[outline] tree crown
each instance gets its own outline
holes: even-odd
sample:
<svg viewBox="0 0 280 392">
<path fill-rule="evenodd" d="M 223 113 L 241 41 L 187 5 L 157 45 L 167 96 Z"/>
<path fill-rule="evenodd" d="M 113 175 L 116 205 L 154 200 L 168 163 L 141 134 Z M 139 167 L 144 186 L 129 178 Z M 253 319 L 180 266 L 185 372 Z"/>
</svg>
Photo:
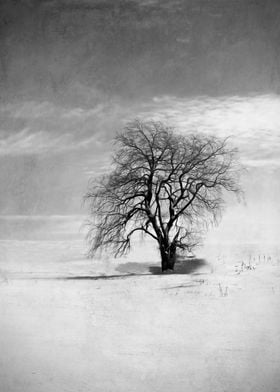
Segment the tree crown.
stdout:
<svg viewBox="0 0 280 392">
<path fill-rule="evenodd" d="M 190 134 L 184 135 L 175 133 L 173 129 L 160 122 L 135 120 L 127 125 L 115 138 L 116 151 L 113 157 L 113 168 L 111 172 L 98 179 L 93 180 L 84 199 L 89 200 L 91 216 L 88 235 L 91 255 L 99 249 L 110 247 L 116 255 L 122 254 L 130 248 L 131 237 L 135 232 L 140 231 L 150 236 L 167 249 L 172 247 L 190 250 L 198 244 L 203 228 L 211 222 L 216 222 L 224 205 L 223 196 L 224 190 L 237 194 L 241 192 L 239 184 L 239 175 L 240 171 L 236 157 L 236 149 L 228 147 L 228 140 L 202 134 Z"/>
</svg>

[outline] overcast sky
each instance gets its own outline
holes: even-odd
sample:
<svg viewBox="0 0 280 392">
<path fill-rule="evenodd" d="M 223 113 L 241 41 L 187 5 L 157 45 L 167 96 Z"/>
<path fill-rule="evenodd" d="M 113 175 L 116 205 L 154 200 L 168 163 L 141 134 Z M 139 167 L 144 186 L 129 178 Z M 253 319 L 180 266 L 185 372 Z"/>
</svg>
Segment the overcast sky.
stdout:
<svg viewBox="0 0 280 392">
<path fill-rule="evenodd" d="M 233 135 L 232 143 L 239 148 L 241 161 L 249 169 L 243 179 L 247 200 L 248 215 L 260 214 L 260 220 L 273 218 L 276 223 L 280 217 L 278 202 L 280 187 L 280 2 L 275 0 L 86 0 L 2 0 L 0 4 L 0 118 L 0 214 L 82 214 L 81 200 L 90 176 L 101 172 L 107 167 L 112 149 L 112 138 L 125 122 L 134 117 L 159 119 L 177 127 L 181 132 L 198 131 L 213 133 L 220 136 Z"/>
</svg>

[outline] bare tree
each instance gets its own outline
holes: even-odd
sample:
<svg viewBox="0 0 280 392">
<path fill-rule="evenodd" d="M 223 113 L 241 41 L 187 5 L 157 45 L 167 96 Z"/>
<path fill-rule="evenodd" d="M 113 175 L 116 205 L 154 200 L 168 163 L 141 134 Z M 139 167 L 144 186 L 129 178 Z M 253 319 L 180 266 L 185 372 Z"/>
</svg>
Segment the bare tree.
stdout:
<svg viewBox="0 0 280 392">
<path fill-rule="evenodd" d="M 116 138 L 116 151 L 114 155 L 112 171 L 97 180 L 93 179 L 85 197 L 90 207 L 90 222 L 88 236 L 91 256 L 100 248 L 110 248 L 117 257 L 130 249 L 132 235 L 139 231 L 153 238 L 158 244 L 161 257 L 162 271 L 174 268 L 177 250 L 190 250 L 198 244 L 202 232 L 209 222 L 216 222 L 224 205 L 223 196 L 224 190 L 239 194 L 239 168 L 236 158 L 236 150 L 228 147 L 228 140 L 199 134 L 191 134 L 183 135 L 175 133 L 173 129 L 155 121 L 143 122 L 136 120 L 127 125 Z"/>
</svg>

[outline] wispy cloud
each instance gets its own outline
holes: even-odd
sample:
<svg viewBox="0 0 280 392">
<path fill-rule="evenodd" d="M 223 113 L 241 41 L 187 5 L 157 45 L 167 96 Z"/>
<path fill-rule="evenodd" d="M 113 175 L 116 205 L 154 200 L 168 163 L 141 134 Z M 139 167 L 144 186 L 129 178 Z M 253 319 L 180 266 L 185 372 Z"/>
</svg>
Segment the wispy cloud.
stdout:
<svg viewBox="0 0 280 392">
<path fill-rule="evenodd" d="M 280 96 L 276 95 L 260 95 L 262 96 L 242 97 L 238 96 L 213 98 L 207 97 L 187 98 L 181 99 L 169 96 L 159 97 L 155 97 L 152 104 L 148 105 L 144 105 L 139 116 L 146 118 L 153 118 L 158 120 L 165 121 L 177 127 L 182 132 L 199 132 L 215 134 L 222 137 L 231 136 L 234 144 L 240 149 L 242 159 L 245 164 L 256 167 L 269 165 L 280 166 Z"/>
<path fill-rule="evenodd" d="M 168 96 L 155 97 L 151 100 L 137 105 L 116 101 L 105 103 L 97 103 L 91 108 L 79 107 L 60 107 L 49 102 L 39 102 L 33 101 L 8 105 L 0 107 L 0 116 L 4 118 L 5 129 L 0 129 L 0 155 L 15 154 L 57 153 L 65 151 L 77 151 L 88 148 L 99 154 L 112 148 L 110 143 L 116 131 L 120 129 L 125 122 L 136 117 L 154 119 L 164 121 L 177 128 L 182 132 L 199 132 L 215 134 L 222 137 L 232 135 L 232 143 L 239 148 L 242 161 L 247 165 L 253 167 L 280 167 L 280 95 L 262 95 L 258 96 L 242 97 L 238 96 L 214 98 L 207 97 L 183 98 Z"/>
<path fill-rule="evenodd" d="M 50 150 L 56 150 L 58 145 L 60 150 L 65 149 L 72 137 L 68 134 L 54 136 L 44 131 L 33 132 L 28 128 L 24 128 L 24 129 L 1 140 L 0 141 L 0 155 L 12 155 L 25 154 L 36 153 L 40 154 L 46 152 Z"/>
<path fill-rule="evenodd" d="M 116 122 L 116 117 L 119 112 L 117 103 L 105 104 L 97 104 L 91 108 L 73 107 L 61 107 L 48 102 L 42 102 L 31 101 L 22 103 L 8 104 L 0 107 L 0 116 L 3 121 L 0 130 L 0 155 L 11 155 L 34 154 L 46 152 L 51 153 L 57 153 L 72 150 L 77 150 L 88 147 L 95 148 L 101 150 L 106 148 L 106 143 L 111 139 L 108 135 Z"/>
</svg>

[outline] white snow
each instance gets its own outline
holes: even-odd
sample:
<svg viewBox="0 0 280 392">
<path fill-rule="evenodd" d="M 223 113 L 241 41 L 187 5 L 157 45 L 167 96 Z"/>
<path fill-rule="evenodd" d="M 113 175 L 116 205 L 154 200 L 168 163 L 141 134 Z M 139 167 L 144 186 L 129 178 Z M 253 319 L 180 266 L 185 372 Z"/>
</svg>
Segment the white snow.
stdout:
<svg viewBox="0 0 280 392">
<path fill-rule="evenodd" d="M 152 274 L 159 262 L 156 250 L 147 243 L 139 242 L 131 254 L 120 260 L 114 260 L 107 256 L 93 262 L 85 259 L 83 255 L 85 249 L 82 239 L 71 241 L 17 241 L 6 239 L 0 242 L 0 392 L 7 392 L 147 392 L 151 391 L 160 392 L 278 392 L 280 383 L 280 255 L 277 248 L 259 249 L 249 246 L 236 248 L 210 247 L 201 249 L 198 269 L 190 259 L 188 272 L 166 275 Z M 93 275 L 98 279 L 87 279 Z M 178 271 L 184 272 L 180 265 Z"/>
</svg>

